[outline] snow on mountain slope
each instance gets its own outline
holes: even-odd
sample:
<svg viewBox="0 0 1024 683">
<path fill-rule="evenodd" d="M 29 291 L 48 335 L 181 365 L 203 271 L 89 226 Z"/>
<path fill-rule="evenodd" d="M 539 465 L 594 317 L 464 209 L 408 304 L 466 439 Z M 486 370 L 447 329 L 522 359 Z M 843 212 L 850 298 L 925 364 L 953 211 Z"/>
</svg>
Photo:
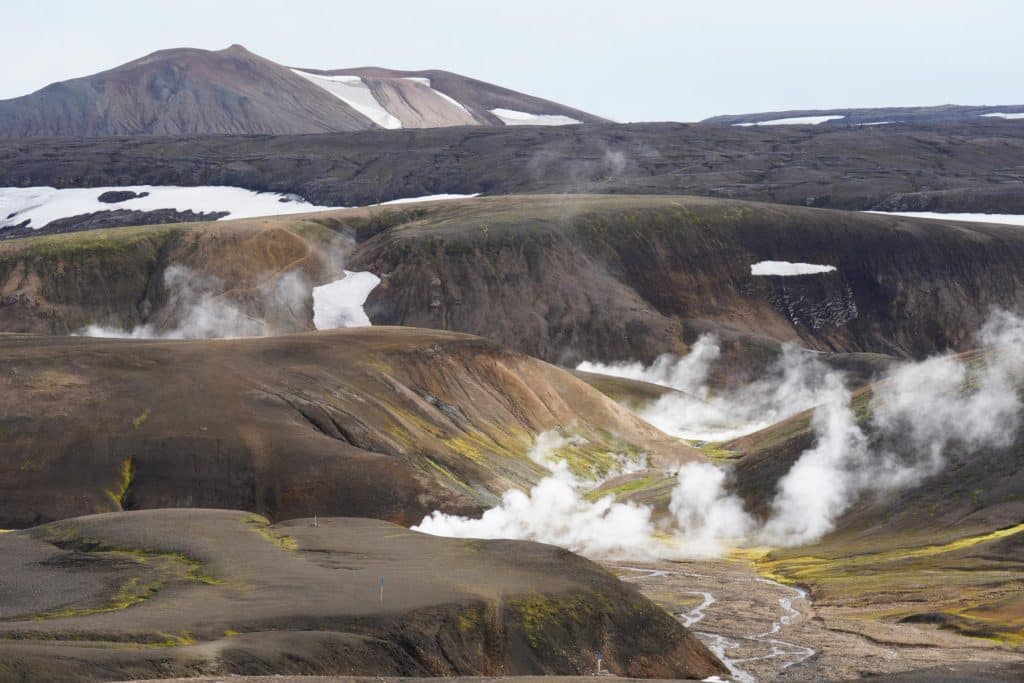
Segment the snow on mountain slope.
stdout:
<svg viewBox="0 0 1024 683">
<path fill-rule="evenodd" d="M 506 125 L 570 125 L 579 124 L 583 122 L 567 116 L 548 114 L 533 114 L 525 112 L 501 108 L 490 109 L 492 114 L 499 118 Z"/>
<path fill-rule="evenodd" d="M 241 188 L 225 186 L 210 186 L 190 187 L 141 185 L 137 186 L 58 189 L 50 187 L 0 188 L 0 228 L 28 223 L 27 227 L 38 229 L 57 219 L 97 212 L 124 209 L 139 211 L 151 211 L 165 209 L 202 213 L 228 211 L 230 218 L 239 218 L 309 212 L 333 208 L 311 204 L 299 196 L 257 192 Z M 107 192 L 131 192 L 141 195 L 119 202 L 102 202 L 98 197 Z"/>
<path fill-rule="evenodd" d="M 570 107 L 457 74 L 438 70 L 401 71 L 372 67 L 331 70 L 286 67 L 235 45 L 218 51 L 187 48 L 165 49 L 97 74 L 55 83 L 25 96 L 0 101 L 0 138 L 59 137 L 93 137 L 118 135 L 299 134 L 385 129 L 507 125 L 490 110 L 499 108 L 541 116 L 535 123 L 542 123 L 547 115 L 598 124 L 606 120 Z"/>
<path fill-rule="evenodd" d="M 360 76 L 339 75 L 335 76 L 313 74 L 292 68 L 292 71 L 335 96 L 383 128 L 390 129 L 395 129 L 403 127 L 401 121 L 386 110 L 374 96 L 371 90 Z"/>
<path fill-rule="evenodd" d="M 1009 113 L 1003 112 L 994 112 L 990 113 L 982 114 L 979 116 L 986 117 L 993 117 L 1006 119 L 1013 120 L 1020 119 L 1024 119 L 1024 112 Z"/>
<path fill-rule="evenodd" d="M 315 205 L 296 195 L 260 192 L 237 187 L 223 186 L 200 186 L 194 187 L 137 185 L 131 186 L 57 189 L 52 187 L 30 187 L 26 188 L 0 187 L 0 229 L 15 226 L 22 226 L 37 230 L 56 220 L 106 211 L 128 210 L 145 212 L 166 209 L 199 213 L 229 213 L 224 218 L 230 219 L 312 212 L 344 207 Z M 460 199 L 475 196 L 446 194 L 397 199 L 386 204 Z M 116 197 L 99 200 L 102 195 L 113 192 L 136 196 Z"/>
<path fill-rule="evenodd" d="M 840 115 L 827 115 L 823 116 L 810 116 L 782 118 L 765 121 L 736 123 L 731 125 L 744 127 L 753 126 L 792 125 L 818 125 L 829 121 L 842 119 L 846 117 Z"/>
</svg>

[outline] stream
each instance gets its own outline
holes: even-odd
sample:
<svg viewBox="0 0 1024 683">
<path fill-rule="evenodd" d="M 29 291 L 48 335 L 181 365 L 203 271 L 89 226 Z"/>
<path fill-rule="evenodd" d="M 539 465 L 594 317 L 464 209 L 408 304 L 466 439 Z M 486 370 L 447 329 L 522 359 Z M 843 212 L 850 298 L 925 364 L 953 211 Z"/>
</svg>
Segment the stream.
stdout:
<svg viewBox="0 0 1024 683">
<path fill-rule="evenodd" d="M 788 594 L 776 599 L 779 610 L 776 618 L 767 631 L 741 635 L 728 635 L 694 628 L 708 617 L 707 611 L 719 601 L 713 592 L 702 590 L 679 590 L 679 594 L 701 596 L 701 604 L 676 615 L 682 624 L 692 630 L 723 663 L 729 669 L 731 678 L 740 683 L 756 683 L 757 678 L 743 666 L 752 662 L 776 659 L 783 660 L 777 671 L 781 671 L 805 661 L 817 653 L 815 649 L 783 640 L 776 637 L 802 615 L 794 606 L 796 600 L 811 601 L 806 591 L 759 577 L 743 577 L 737 581 L 762 583 L 784 591 Z M 638 582 L 673 576 L 707 580 L 713 580 L 717 577 L 682 571 L 619 566 L 623 572 L 638 572 L 640 576 L 624 577 L 629 581 Z M 733 652 L 746 645 L 759 650 L 767 647 L 766 653 L 753 656 L 743 656 Z"/>
</svg>

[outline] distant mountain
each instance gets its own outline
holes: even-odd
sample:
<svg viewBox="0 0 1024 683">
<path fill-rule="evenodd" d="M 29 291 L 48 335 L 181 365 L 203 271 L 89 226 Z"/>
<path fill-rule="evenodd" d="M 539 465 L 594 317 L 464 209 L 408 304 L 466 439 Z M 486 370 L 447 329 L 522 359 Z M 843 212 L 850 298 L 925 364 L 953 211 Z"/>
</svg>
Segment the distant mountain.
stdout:
<svg viewBox="0 0 1024 683">
<path fill-rule="evenodd" d="M 742 126 L 787 125 L 851 126 L 866 125 L 880 125 L 902 123 L 923 123 L 985 121 L 1004 119 L 1024 119 L 1024 105 L 986 105 L 982 106 L 942 105 L 941 106 L 837 109 L 819 110 L 793 110 L 717 116 L 706 119 L 701 123 L 709 123 Z"/>
<path fill-rule="evenodd" d="M 287 68 L 236 45 L 219 51 L 184 48 L 159 51 L 105 72 L 52 84 L 30 95 L 0 101 L 0 138 L 67 136 L 227 134 L 291 134 L 351 131 L 381 128 L 416 128 L 469 125 L 494 126 L 523 124 L 544 125 L 601 122 L 601 118 L 559 104 L 444 71 L 403 72 L 370 67 L 329 71 Z"/>
</svg>

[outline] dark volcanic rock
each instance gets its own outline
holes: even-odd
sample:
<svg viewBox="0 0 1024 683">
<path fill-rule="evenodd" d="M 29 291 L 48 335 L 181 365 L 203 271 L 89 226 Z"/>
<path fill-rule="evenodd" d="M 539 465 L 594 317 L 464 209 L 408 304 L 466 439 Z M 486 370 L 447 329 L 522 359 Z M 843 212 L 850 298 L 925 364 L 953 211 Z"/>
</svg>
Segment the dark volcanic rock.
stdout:
<svg viewBox="0 0 1024 683">
<path fill-rule="evenodd" d="M 28 237 L 77 232 L 101 228 L 139 226 L 208 221 L 212 221 L 228 216 L 230 212 L 207 212 L 179 211 L 172 209 L 163 209 L 148 211 L 118 209 L 90 213 L 58 219 L 37 230 L 23 225 L 0 228 L 0 241 Z"/>
<path fill-rule="evenodd" d="M 864 210 L 907 206 L 923 210 L 1024 213 L 1024 184 L 1018 172 L 1024 153 L 1024 123 L 987 119 L 974 123 L 808 129 L 804 127 L 745 128 L 717 125 L 649 124 L 487 128 L 473 127 L 274 137 L 128 138 L 73 140 L 0 141 L 0 186 L 88 187 L 132 184 L 225 185 L 296 194 L 321 205 L 358 206 L 397 198 L 442 193 L 574 193 L 693 194 L 820 207 Z"/>
<path fill-rule="evenodd" d="M 295 520 L 272 526 L 264 518 L 239 511 L 179 509 L 88 516 L 0 536 L 0 573 L 3 577 L 4 617 L 0 625 L 0 672 L 4 679 L 30 682 L 102 680 L 213 674 L 320 674 L 428 676 L 585 674 L 593 670 L 593 652 L 602 651 L 609 671 L 627 676 L 701 679 L 727 671 L 718 659 L 673 617 L 596 564 L 552 546 L 526 542 L 447 539 L 420 534 L 377 520 L 333 518 Z"/>
<path fill-rule="evenodd" d="M 126 191 L 107 191 L 99 195 L 98 200 L 103 203 L 118 203 L 132 199 L 149 196 L 149 192 L 145 192 L 137 193 L 133 191 Z"/>
</svg>

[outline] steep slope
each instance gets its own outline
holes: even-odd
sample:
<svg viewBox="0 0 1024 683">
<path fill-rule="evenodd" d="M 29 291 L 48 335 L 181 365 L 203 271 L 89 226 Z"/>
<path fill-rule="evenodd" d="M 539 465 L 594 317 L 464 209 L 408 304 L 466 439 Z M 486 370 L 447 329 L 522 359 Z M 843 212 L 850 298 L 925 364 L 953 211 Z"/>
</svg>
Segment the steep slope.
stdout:
<svg viewBox="0 0 1024 683">
<path fill-rule="evenodd" d="M 401 120 L 403 127 L 430 127 L 422 124 L 435 120 L 459 121 L 459 116 L 469 117 L 468 123 L 481 123 L 491 125 L 532 125 L 584 123 L 608 123 L 607 120 L 577 109 L 442 70 L 403 71 L 376 67 L 364 67 L 323 71 L 308 68 L 304 71 L 325 76 L 359 76 L 385 107 Z M 444 118 L 430 116 L 431 109 L 443 111 Z"/>
<path fill-rule="evenodd" d="M 148 341 L 0 335 L 0 500 L 0 529 L 93 512 L 162 507 L 222 507 L 246 509 L 279 518 L 316 513 L 375 517 L 411 524 L 437 508 L 468 513 L 493 505 L 508 488 L 530 486 L 549 472 L 527 456 L 539 432 L 555 429 L 579 438 L 559 453 L 581 477 L 598 478 L 645 451 L 655 463 L 702 459 L 698 452 L 668 437 L 564 371 L 474 337 L 407 328 L 362 328 L 293 336 L 215 341 Z"/>
<path fill-rule="evenodd" d="M 963 634 L 995 640 L 1012 647 L 1024 647 L 1024 596 L 1019 587 L 1024 564 L 1024 506 L 1019 495 L 1024 485 L 1024 429 L 1018 428 L 1008 444 L 975 448 L 970 443 L 956 442 L 946 450 L 944 465 L 915 484 L 892 491 L 881 488 L 859 497 L 837 521 L 835 530 L 815 544 L 752 553 L 762 571 L 788 582 L 811 588 L 816 605 L 853 620 L 902 621 L 953 629 Z M 753 512 L 764 515 L 779 482 L 799 456 L 817 441 L 809 412 L 722 446 L 737 458 L 733 472 L 736 488 Z M 900 462 L 919 462 L 929 455 L 908 436 L 880 436 L 872 421 L 872 397 L 877 384 L 855 392 L 852 403 L 857 422 L 875 449 L 889 449 Z M 974 374 L 985 357 L 975 351 L 962 356 Z M 970 392 L 977 381 L 971 374 L 962 391 Z M 889 607 L 879 614 L 874 605 L 886 603 Z"/>
<path fill-rule="evenodd" d="M 184 48 L 160 51 L 100 74 L 53 84 L 33 94 L 0 102 L 0 137 L 21 138 L 25 137 L 125 135 L 183 135 L 201 133 L 306 133 L 368 129 L 374 125 L 360 113 L 281 66 L 253 54 L 236 44 L 222 51 L 209 51 Z"/>
<path fill-rule="evenodd" d="M 585 674 L 593 670 L 592 651 L 603 651 L 605 666 L 616 674 L 699 679 L 726 672 L 719 660 L 673 618 L 595 564 L 555 547 L 523 542 L 450 540 L 422 535 L 376 520 L 335 518 L 303 519 L 270 526 L 264 518 L 238 511 L 182 509 L 87 516 L 0 536 L 0 562 L 5 600 L 0 633 L 0 673 L 6 681 L 86 681 L 195 675 L 304 674 L 423 676 L 547 674 Z"/>
<path fill-rule="evenodd" d="M 268 334 L 312 329 L 310 287 L 339 279 L 341 266 L 381 277 L 364 307 L 374 324 L 417 326 L 476 334 L 555 363 L 574 365 L 582 360 L 650 360 L 664 352 L 684 352 L 705 330 L 718 333 L 733 356 L 770 360 L 779 342 L 794 341 L 820 351 L 877 353 L 915 358 L 948 348 L 963 349 L 992 306 L 1018 310 L 1024 307 L 1024 235 L 1015 227 L 925 220 L 690 197 L 580 196 L 481 197 L 442 203 L 334 211 L 310 215 L 138 229 L 125 228 L 0 242 L 0 330 L 68 334 L 93 323 L 127 331 L 144 323 L 164 333 L 182 321 L 167 279 L 171 266 L 185 267 L 206 283 L 204 292 L 259 322 L 260 330 Z M 835 268 L 827 272 L 796 276 L 754 275 L 751 266 L 768 261 L 802 262 Z M 279 284 L 294 278 L 306 284 L 280 293 Z"/>
<path fill-rule="evenodd" d="M 661 352 L 682 351 L 704 330 L 800 343 L 820 351 L 861 351 L 916 357 L 938 350 L 963 347 L 993 305 L 1018 310 L 1024 307 L 1024 291 L 1018 278 L 1024 259 L 1024 237 L 1016 227 L 949 223 L 689 197 L 573 196 L 470 199 L 431 210 L 421 219 L 389 229 L 360 244 L 349 263 L 352 268 L 380 273 L 386 278 L 366 304 L 372 321 L 379 324 L 402 324 L 458 330 L 490 337 L 539 357 L 569 365 L 585 359 L 650 361 Z M 823 264 L 835 270 L 803 276 L 755 275 L 752 266 L 772 260 Z"/>
<path fill-rule="evenodd" d="M 270 137 L 209 136 L 200 138 L 113 138 L 78 140 L 0 140 L 0 186 L 90 187 L 139 184 L 162 185 L 225 185 L 300 195 L 312 203 L 329 206 L 361 206 L 387 200 L 435 194 L 597 193 L 646 194 L 691 194 L 840 209 L 865 210 L 1024 213 L 1024 183 L 1021 179 L 1021 160 L 1024 156 L 1024 122 L 987 119 L 980 123 L 845 127 L 772 126 L 768 127 L 668 124 L 444 128 Z"/>
<path fill-rule="evenodd" d="M 35 93 L 0 102 L 0 138 L 85 137 L 112 135 L 299 134 L 384 128 L 485 125 L 603 122 L 601 118 L 557 104 L 447 72 L 393 72 L 381 69 L 326 71 L 289 69 L 252 53 L 238 44 L 219 51 L 184 48 L 159 51 L 104 72 L 49 85 Z M 512 119 L 497 117 L 491 110 L 514 109 Z"/>
<path fill-rule="evenodd" d="M 847 126 L 931 123 L 958 123 L 983 122 L 987 119 L 1000 118 L 1012 120 L 1024 117 L 1024 105 L 982 106 L 942 105 L 929 107 L 894 107 L 805 110 L 792 110 L 734 115 L 722 115 L 705 119 L 702 123 L 721 124 L 739 126 L 786 125 Z"/>
</svg>

